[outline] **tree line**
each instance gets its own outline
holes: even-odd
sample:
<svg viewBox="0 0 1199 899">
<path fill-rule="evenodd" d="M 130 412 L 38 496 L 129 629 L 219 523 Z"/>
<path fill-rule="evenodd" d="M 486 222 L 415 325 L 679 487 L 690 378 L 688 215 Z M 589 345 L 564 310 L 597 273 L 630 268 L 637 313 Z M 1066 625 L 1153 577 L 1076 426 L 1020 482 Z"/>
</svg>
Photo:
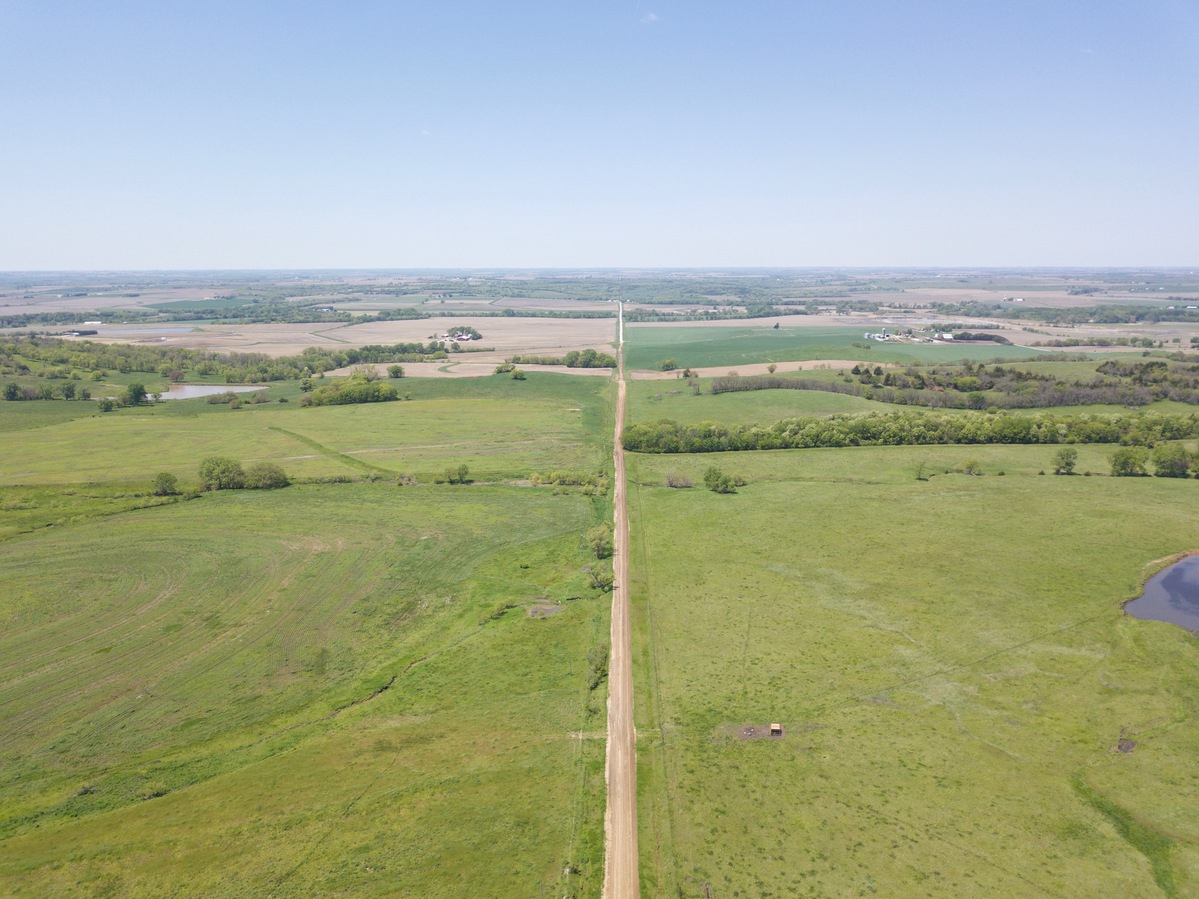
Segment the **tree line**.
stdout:
<svg viewBox="0 0 1199 899">
<path fill-rule="evenodd" d="M 562 356 L 550 356 L 518 355 L 507 358 L 506 362 L 516 365 L 563 365 L 569 368 L 616 368 L 616 360 L 613 355 L 596 351 L 590 348 L 582 351 L 571 351 Z"/>
<path fill-rule="evenodd" d="M 1135 407 L 1166 399 L 1199 406 L 1199 365 L 1171 365 L 1162 360 L 1140 363 L 1104 362 L 1093 378 L 1067 380 L 1049 374 L 996 365 L 963 363 L 959 366 L 918 368 L 910 366 L 903 370 L 885 370 L 880 366 L 857 365 L 840 381 L 771 376 L 727 376 L 713 379 L 709 387 L 711 394 L 768 389 L 814 390 L 856 396 L 891 404 L 937 408 L 979 409 L 1025 409 L 1097 404 L 1111 404 Z"/>
<path fill-rule="evenodd" d="M 161 347 L 132 344 L 107 345 L 91 341 L 72 341 L 41 337 L 11 337 L 0 341 L 0 374 L 76 380 L 85 372 L 102 377 L 108 371 L 154 373 L 174 381 L 183 380 L 187 374 L 204 380 L 216 378 L 230 384 L 257 383 L 298 379 L 331 370 L 364 363 L 399 363 L 445 360 L 452 353 L 482 351 L 474 348 L 467 350 L 457 343 L 434 340 L 427 343 L 411 342 L 333 350 L 311 347 L 294 356 L 272 357 L 259 353 L 234 352 L 224 353 L 181 347 Z"/>
<path fill-rule="evenodd" d="M 627 451 L 650 453 L 694 453 L 825 447 L 975 444 L 1070 444 L 1113 443 L 1151 447 L 1164 442 L 1199 437 L 1199 414 L 1140 414 L 1059 416 L 1048 413 L 1033 415 L 974 413 L 897 412 L 788 418 L 766 425 L 683 424 L 670 420 L 629 425 L 624 431 L 623 444 Z"/>
<path fill-rule="evenodd" d="M 1082 324 L 1099 323 L 1114 324 L 1166 322 L 1199 322 L 1199 310 L 1185 308 L 1189 305 L 1196 305 L 1194 301 L 1182 297 L 1168 296 L 1162 301 L 1175 307 L 1116 304 L 1069 308 L 1043 307 L 1022 305 L 1013 306 L 973 301 L 950 304 L 940 304 L 936 307 L 939 314 L 976 318 L 995 318 L 1037 321 L 1056 324 Z"/>
</svg>

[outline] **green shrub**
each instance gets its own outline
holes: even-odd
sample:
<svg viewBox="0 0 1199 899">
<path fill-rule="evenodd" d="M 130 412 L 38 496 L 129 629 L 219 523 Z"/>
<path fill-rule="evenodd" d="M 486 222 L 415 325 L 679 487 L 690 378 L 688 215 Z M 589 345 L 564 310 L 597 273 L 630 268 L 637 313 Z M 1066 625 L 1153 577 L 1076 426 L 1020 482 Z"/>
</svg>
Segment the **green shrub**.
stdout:
<svg viewBox="0 0 1199 899">
<path fill-rule="evenodd" d="M 240 463 L 235 460 L 224 457 L 209 457 L 202 462 L 199 469 L 199 477 L 205 490 L 240 489 L 245 486 L 245 473 Z"/>
<path fill-rule="evenodd" d="M 588 547 L 597 559 L 603 559 L 612 555 L 613 549 L 613 534 L 611 525 L 604 523 L 592 528 L 587 531 L 586 539 Z"/>
<path fill-rule="evenodd" d="M 381 381 L 371 381 L 361 376 L 353 376 L 343 381 L 339 380 L 318 388 L 310 394 L 312 405 L 329 405 L 356 404 L 391 401 L 398 399 L 398 392 L 395 387 Z"/>
<path fill-rule="evenodd" d="M 1142 476 L 1147 475 L 1146 466 L 1149 456 L 1148 450 L 1140 446 L 1128 446 L 1117 449 L 1110 458 L 1111 473 L 1113 477 Z"/>
<path fill-rule="evenodd" d="M 1173 443 L 1165 443 L 1156 447 L 1153 452 L 1153 463 L 1157 477 L 1182 478 L 1188 477 L 1193 463 L 1192 455 L 1181 444 Z"/>
<path fill-rule="evenodd" d="M 289 486 L 291 482 L 287 474 L 278 464 L 270 462 L 258 462 L 246 468 L 244 483 L 246 488 L 255 489 L 278 489 Z"/>
<path fill-rule="evenodd" d="M 1078 455 L 1077 449 L 1072 446 L 1063 446 L 1058 449 L 1053 456 L 1054 475 L 1068 475 L 1073 474 Z"/>
<path fill-rule="evenodd" d="M 155 477 L 153 483 L 153 493 L 157 496 L 170 496 L 179 494 L 178 483 L 176 476 L 168 472 L 160 472 Z"/>
<path fill-rule="evenodd" d="M 731 494 L 737 492 L 735 483 L 733 478 L 715 467 L 709 467 L 705 473 L 704 478 L 705 487 L 711 491 L 722 494 Z"/>
</svg>

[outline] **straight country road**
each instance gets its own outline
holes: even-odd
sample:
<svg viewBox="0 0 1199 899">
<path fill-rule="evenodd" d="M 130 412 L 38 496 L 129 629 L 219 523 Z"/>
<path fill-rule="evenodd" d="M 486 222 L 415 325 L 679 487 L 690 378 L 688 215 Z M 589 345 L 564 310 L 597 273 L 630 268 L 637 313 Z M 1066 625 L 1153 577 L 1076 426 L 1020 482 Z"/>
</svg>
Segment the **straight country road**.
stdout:
<svg viewBox="0 0 1199 899">
<path fill-rule="evenodd" d="M 626 396 L 623 349 L 623 303 L 620 307 L 618 346 L 618 387 L 614 437 L 614 582 L 611 616 L 608 715 L 608 733 L 606 757 L 607 804 L 605 818 L 605 857 L 603 896 L 607 899 L 636 899 L 639 895 L 636 784 L 636 754 L 631 666 L 631 642 L 628 563 L 629 531 L 626 496 L 625 456 L 621 442 L 625 416 Z"/>
</svg>

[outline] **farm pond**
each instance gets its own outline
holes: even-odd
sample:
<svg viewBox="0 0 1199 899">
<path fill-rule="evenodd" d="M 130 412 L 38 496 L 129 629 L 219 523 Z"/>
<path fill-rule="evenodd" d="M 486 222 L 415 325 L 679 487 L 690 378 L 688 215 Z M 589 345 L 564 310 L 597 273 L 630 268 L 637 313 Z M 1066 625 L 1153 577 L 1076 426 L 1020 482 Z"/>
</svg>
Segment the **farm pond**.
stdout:
<svg viewBox="0 0 1199 899">
<path fill-rule="evenodd" d="M 1199 631 L 1199 555 L 1191 555 L 1163 570 L 1149 580 L 1145 585 L 1142 595 L 1127 603 L 1124 608 L 1127 613 L 1137 618 L 1170 622 L 1190 631 Z"/>
<path fill-rule="evenodd" d="M 173 385 L 169 390 L 161 394 L 160 399 L 165 400 L 188 399 L 232 392 L 237 393 L 243 393 L 267 390 L 267 386 L 202 385 Z"/>
</svg>

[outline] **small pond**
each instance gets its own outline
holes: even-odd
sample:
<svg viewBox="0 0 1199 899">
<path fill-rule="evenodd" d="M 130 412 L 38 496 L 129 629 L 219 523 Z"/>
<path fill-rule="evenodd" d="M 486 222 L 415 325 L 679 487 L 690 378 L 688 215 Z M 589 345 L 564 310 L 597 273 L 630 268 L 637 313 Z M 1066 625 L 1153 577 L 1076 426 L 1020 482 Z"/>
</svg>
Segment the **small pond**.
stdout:
<svg viewBox="0 0 1199 899">
<path fill-rule="evenodd" d="M 1191 631 L 1199 631 L 1199 555 L 1191 555 L 1160 572 L 1148 581 L 1141 596 L 1127 603 L 1124 608 L 1127 613 L 1137 618 L 1170 622 Z"/>
<path fill-rule="evenodd" d="M 188 399 L 226 393 L 228 392 L 241 393 L 260 391 L 270 389 L 265 386 L 208 385 L 173 385 L 169 390 L 161 394 L 160 399 L 165 400 Z"/>
</svg>

